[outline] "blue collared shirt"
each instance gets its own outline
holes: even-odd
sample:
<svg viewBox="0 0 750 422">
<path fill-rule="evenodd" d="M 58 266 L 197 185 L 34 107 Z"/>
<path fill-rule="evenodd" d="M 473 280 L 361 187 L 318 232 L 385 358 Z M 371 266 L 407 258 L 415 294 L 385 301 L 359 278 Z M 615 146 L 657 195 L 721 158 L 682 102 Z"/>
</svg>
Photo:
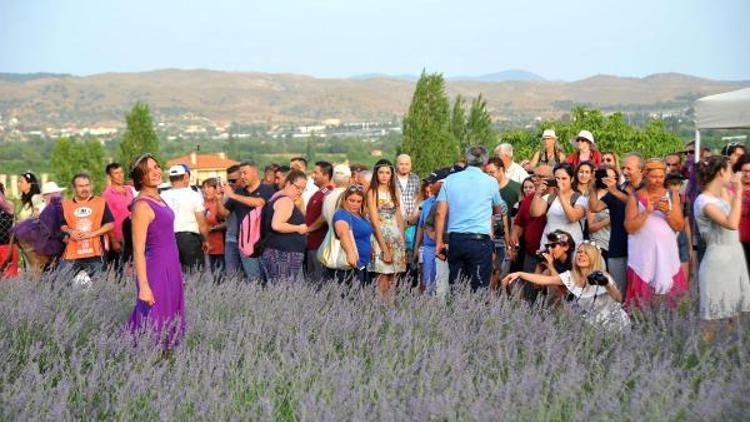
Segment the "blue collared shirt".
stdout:
<svg viewBox="0 0 750 422">
<path fill-rule="evenodd" d="M 490 235 L 491 231 L 491 218 L 494 206 L 499 206 L 504 203 L 500 195 L 497 180 L 483 173 L 479 168 L 471 166 L 462 171 L 452 175 L 445 179 L 443 186 L 438 195 L 437 202 L 448 202 L 448 233 L 476 233 Z"/>
</svg>

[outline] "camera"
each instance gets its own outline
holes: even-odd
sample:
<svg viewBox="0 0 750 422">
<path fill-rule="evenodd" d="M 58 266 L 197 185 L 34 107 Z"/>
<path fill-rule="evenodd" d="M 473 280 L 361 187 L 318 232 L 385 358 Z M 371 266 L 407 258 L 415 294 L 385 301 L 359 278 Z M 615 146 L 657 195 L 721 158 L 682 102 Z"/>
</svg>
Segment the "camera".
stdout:
<svg viewBox="0 0 750 422">
<path fill-rule="evenodd" d="M 609 284 L 609 279 L 603 272 L 599 271 L 594 271 L 587 276 L 587 281 L 589 285 L 601 286 L 605 286 Z"/>
<path fill-rule="evenodd" d="M 557 187 L 557 183 L 555 178 L 550 178 L 545 180 L 545 183 L 548 188 L 555 188 Z"/>
<path fill-rule="evenodd" d="M 595 187 L 598 189 L 607 189 L 607 185 L 603 183 L 603 179 L 607 177 L 607 170 L 605 169 L 597 169 L 594 174 L 595 176 Z"/>
<path fill-rule="evenodd" d="M 536 252 L 535 257 L 538 262 L 542 263 L 546 263 L 548 261 L 547 260 L 544 255 L 547 254 L 549 254 L 549 250 L 548 249 L 544 249 Z"/>
</svg>

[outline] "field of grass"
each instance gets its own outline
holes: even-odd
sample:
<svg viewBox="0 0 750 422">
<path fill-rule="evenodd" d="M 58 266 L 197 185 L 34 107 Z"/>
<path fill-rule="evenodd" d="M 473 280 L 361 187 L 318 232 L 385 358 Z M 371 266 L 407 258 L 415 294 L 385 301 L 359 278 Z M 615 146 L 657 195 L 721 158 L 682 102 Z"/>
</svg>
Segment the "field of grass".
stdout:
<svg viewBox="0 0 750 422">
<path fill-rule="evenodd" d="M 345 290 L 331 284 L 318 289 L 306 285 L 261 287 L 228 282 L 218 286 L 197 278 L 189 279 L 186 294 L 188 329 L 182 344 L 167 358 L 147 340 L 134 345 L 124 329 L 135 300 L 134 284 L 101 280 L 89 289 L 70 286 L 60 279 L 29 283 L 23 280 L 0 281 L 0 420 L 122 419 L 237 420 L 742 420 L 750 413 L 750 329 L 742 322 L 705 345 L 693 304 L 674 311 L 647 314 L 624 335 L 603 334 L 569 313 L 532 308 L 517 301 L 458 291 L 447 303 L 406 292 L 399 293 L 392 304 L 381 303 L 370 288 Z"/>
</svg>

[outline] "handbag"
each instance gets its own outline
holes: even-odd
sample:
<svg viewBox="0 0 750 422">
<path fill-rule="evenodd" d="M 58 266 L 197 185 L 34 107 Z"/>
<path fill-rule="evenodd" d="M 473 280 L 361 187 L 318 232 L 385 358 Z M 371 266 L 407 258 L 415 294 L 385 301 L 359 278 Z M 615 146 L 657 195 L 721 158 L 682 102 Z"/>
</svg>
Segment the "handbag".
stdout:
<svg viewBox="0 0 750 422">
<path fill-rule="evenodd" d="M 346 253 L 338 237 L 335 232 L 335 229 L 332 225 L 327 232 L 322 244 L 318 250 L 317 255 L 318 260 L 324 267 L 335 270 L 349 270 L 353 268 L 348 263 Z M 356 255 L 358 253 L 352 232 L 350 228 L 349 233 L 352 238 L 352 242 Z"/>
</svg>

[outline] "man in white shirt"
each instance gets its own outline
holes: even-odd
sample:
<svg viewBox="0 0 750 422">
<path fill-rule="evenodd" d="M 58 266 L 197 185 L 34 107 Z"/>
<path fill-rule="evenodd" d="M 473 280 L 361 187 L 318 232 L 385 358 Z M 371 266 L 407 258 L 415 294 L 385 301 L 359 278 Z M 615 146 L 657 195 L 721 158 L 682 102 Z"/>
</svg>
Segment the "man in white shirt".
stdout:
<svg viewBox="0 0 750 422">
<path fill-rule="evenodd" d="M 351 171 L 349 167 L 343 164 L 334 165 L 332 181 L 334 185 L 334 189 L 327 194 L 324 199 L 322 210 L 323 215 L 328 224 L 329 227 L 332 227 L 332 219 L 338 207 L 338 201 L 341 194 L 349 185 L 351 180 Z"/>
<path fill-rule="evenodd" d="M 172 188 L 160 194 L 162 198 L 175 214 L 174 227 L 181 264 L 185 272 L 202 269 L 204 264 L 204 255 L 208 250 L 208 226 L 205 217 L 203 199 L 202 195 L 190 187 L 190 172 L 188 166 L 184 164 L 179 164 L 169 168 L 169 177 Z"/>
<path fill-rule="evenodd" d="M 529 174 L 525 171 L 521 165 L 513 161 L 513 146 L 508 143 L 499 144 L 494 151 L 495 156 L 503 161 L 504 164 L 506 177 L 520 184 L 522 184 L 525 179 L 529 177 Z"/>
</svg>

